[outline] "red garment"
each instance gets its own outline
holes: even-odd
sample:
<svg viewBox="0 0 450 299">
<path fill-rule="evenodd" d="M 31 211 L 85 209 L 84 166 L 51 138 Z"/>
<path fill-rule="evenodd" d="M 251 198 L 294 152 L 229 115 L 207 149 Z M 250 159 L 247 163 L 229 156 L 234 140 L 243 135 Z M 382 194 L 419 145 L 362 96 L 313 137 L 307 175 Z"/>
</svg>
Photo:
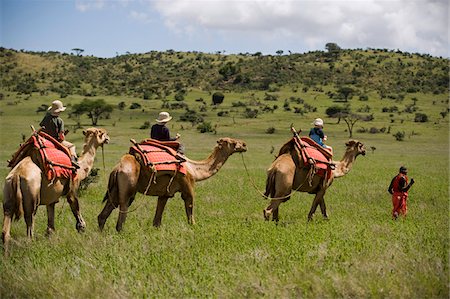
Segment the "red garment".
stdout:
<svg viewBox="0 0 450 299">
<path fill-rule="evenodd" d="M 407 212 L 407 206 L 408 192 L 406 191 L 401 191 L 402 187 L 407 186 L 408 182 L 408 178 L 405 174 L 399 173 L 393 180 L 392 184 L 392 188 L 393 192 L 392 197 L 393 208 L 392 213 L 393 218 L 397 218 L 400 215 L 406 216 Z M 399 182 L 403 179 L 405 181 L 404 186 L 400 186 Z"/>
</svg>

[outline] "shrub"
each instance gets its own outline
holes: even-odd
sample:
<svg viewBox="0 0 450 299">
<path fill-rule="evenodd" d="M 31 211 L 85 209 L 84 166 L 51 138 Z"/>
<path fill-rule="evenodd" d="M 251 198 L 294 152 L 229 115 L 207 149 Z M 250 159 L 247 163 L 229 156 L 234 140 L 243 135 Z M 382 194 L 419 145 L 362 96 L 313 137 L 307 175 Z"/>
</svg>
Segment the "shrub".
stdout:
<svg viewBox="0 0 450 299">
<path fill-rule="evenodd" d="M 149 121 L 145 121 L 144 124 L 138 129 L 146 129 L 150 128 L 150 122 Z"/>
<path fill-rule="evenodd" d="M 184 114 L 180 115 L 179 119 L 182 121 L 189 122 L 193 124 L 193 125 L 196 124 L 203 122 L 203 117 L 198 114 L 195 110 L 186 109 L 186 111 Z"/>
<path fill-rule="evenodd" d="M 99 168 L 92 168 L 90 173 L 89 174 L 85 179 L 80 182 L 79 190 L 82 191 L 86 189 L 91 183 L 95 183 L 98 182 L 99 178 Z"/>
<path fill-rule="evenodd" d="M 221 111 L 217 113 L 217 116 L 221 117 L 228 116 L 229 115 L 229 111 Z"/>
<path fill-rule="evenodd" d="M 245 112 L 244 113 L 244 117 L 247 118 L 257 118 L 258 112 L 259 112 L 258 109 L 254 109 L 246 108 Z"/>
<path fill-rule="evenodd" d="M 267 133 L 265 134 L 274 134 L 276 130 L 274 127 L 271 127 L 267 128 L 265 132 Z"/>
<path fill-rule="evenodd" d="M 401 132 L 399 131 L 393 135 L 396 139 L 398 141 L 403 141 L 405 136 L 405 132 Z"/>
<path fill-rule="evenodd" d="M 141 107 L 142 106 L 138 103 L 133 103 L 131 104 L 129 109 L 140 109 Z"/>
<path fill-rule="evenodd" d="M 423 123 L 424 122 L 428 122 L 428 116 L 426 114 L 422 113 L 416 113 L 414 120 L 415 122 L 419 122 Z"/>
<path fill-rule="evenodd" d="M 219 92 L 215 92 L 212 96 L 212 101 L 213 105 L 217 105 L 222 103 L 224 99 L 224 97 L 223 93 Z"/>
<path fill-rule="evenodd" d="M 201 133 L 214 132 L 214 130 L 210 122 L 202 122 L 197 126 L 197 130 Z"/>
</svg>

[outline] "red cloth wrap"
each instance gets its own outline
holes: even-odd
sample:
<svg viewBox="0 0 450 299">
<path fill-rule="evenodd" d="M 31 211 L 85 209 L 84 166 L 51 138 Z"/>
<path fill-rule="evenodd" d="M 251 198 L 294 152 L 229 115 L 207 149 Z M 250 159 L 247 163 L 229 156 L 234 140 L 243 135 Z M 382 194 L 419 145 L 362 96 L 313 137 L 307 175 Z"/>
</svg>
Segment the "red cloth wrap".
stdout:
<svg viewBox="0 0 450 299">
<path fill-rule="evenodd" d="M 145 165 L 149 166 L 153 166 L 157 171 L 166 170 L 173 171 L 177 171 L 185 175 L 187 171 L 186 169 L 184 160 L 181 160 L 177 153 L 175 149 L 179 147 L 179 143 L 175 142 L 162 142 L 152 139 L 147 139 L 142 141 L 137 145 L 130 147 L 129 153 L 133 155 L 138 154 L 141 158 Z"/>
<path fill-rule="evenodd" d="M 38 149 L 44 163 L 44 169 L 48 180 L 52 180 L 57 177 L 62 177 L 68 179 L 72 179 L 75 177 L 74 172 L 74 168 L 71 161 L 71 155 L 68 149 L 55 139 L 49 135 L 41 131 L 38 134 L 31 137 L 33 141 L 34 146 Z"/>
<path fill-rule="evenodd" d="M 294 137 L 294 141 L 297 145 L 301 153 L 302 158 L 305 165 L 308 165 L 308 157 L 315 161 L 315 167 L 318 169 L 317 174 L 323 177 L 327 174 L 327 177 L 330 178 L 332 170 L 329 163 L 333 162 L 332 161 L 332 154 L 327 150 L 319 145 L 308 137 L 301 137 L 300 141 Z M 301 141 L 302 147 L 300 144 Z"/>
<path fill-rule="evenodd" d="M 71 159 L 71 155 L 68 149 L 55 139 L 49 135 L 42 131 L 33 134 L 26 142 L 22 144 L 18 151 L 14 154 L 12 159 L 9 162 L 9 167 L 14 167 L 24 158 L 30 155 L 29 150 L 31 148 L 36 148 L 41 156 L 43 163 L 41 166 L 48 180 L 51 181 L 57 177 L 61 177 L 69 179 L 74 179 L 76 175 L 75 169 L 72 165 Z"/>
</svg>

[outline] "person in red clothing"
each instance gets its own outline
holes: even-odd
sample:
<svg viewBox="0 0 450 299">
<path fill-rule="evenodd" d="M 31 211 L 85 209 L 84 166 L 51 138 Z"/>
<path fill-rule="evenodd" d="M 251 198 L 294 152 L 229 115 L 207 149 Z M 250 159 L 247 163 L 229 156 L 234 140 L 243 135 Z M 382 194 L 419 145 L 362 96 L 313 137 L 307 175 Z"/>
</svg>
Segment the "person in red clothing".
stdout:
<svg viewBox="0 0 450 299">
<path fill-rule="evenodd" d="M 400 214 L 406 217 L 407 211 L 407 207 L 408 191 L 415 182 L 412 177 L 408 185 L 407 168 L 402 165 L 399 170 L 399 174 L 393 178 L 387 191 L 392 195 L 392 201 L 393 205 L 392 216 L 395 221 Z"/>
</svg>

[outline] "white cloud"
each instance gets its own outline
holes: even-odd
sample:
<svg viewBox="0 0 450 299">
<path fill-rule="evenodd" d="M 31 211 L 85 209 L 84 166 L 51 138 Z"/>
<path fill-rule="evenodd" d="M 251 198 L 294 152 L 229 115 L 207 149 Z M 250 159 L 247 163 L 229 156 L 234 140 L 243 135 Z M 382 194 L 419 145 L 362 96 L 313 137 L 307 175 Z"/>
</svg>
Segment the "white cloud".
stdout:
<svg viewBox="0 0 450 299">
<path fill-rule="evenodd" d="M 91 10 L 97 10 L 102 9 L 105 5 L 105 0 L 76 0 L 75 3 L 76 9 L 82 12 L 88 11 Z"/>
<path fill-rule="evenodd" d="M 153 0 L 148 2 L 162 17 L 167 27 L 179 34 L 196 35 L 200 37 L 206 33 L 219 34 L 227 38 L 247 36 L 267 40 L 296 39 L 308 45 L 312 49 L 322 49 L 326 43 L 331 41 L 348 48 L 369 47 L 398 49 L 415 52 L 415 51 L 447 56 L 448 50 L 448 2 L 444 0 L 355 0 L 351 1 L 339 0 L 235 0 Z"/>
</svg>

